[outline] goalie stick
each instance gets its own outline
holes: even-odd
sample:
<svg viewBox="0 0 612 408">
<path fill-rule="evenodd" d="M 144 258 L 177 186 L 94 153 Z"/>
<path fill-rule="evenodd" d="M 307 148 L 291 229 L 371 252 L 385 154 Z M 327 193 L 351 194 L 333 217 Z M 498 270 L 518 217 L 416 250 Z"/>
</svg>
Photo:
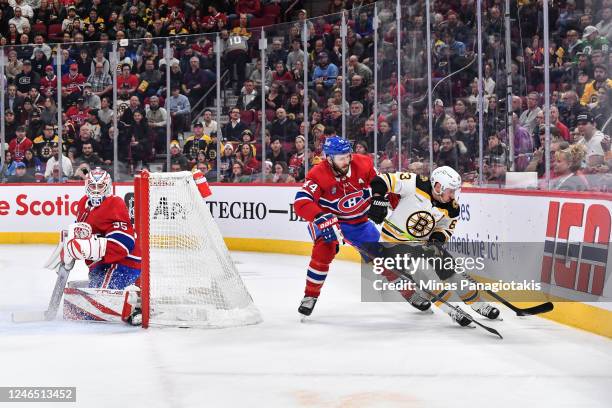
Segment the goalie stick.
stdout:
<svg viewBox="0 0 612 408">
<path fill-rule="evenodd" d="M 49 321 L 54 320 L 57 314 L 62 297 L 64 289 L 68 281 L 70 269 L 69 269 L 62 263 L 58 266 L 56 282 L 46 311 L 28 311 L 12 312 L 12 321 L 15 323 L 19 323 L 43 321 Z"/>
<path fill-rule="evenodd" d="M 438 297 L 428 290 L 420 288 L 418 290 L 428 295 L 428 296 L 438 302 L 438 300 L 467 318 L 473 323 L 487 331 L 497 336 L 501 339 L 503 339 L 503 337 L 497 330 L 485 325 L 474 319 L 474 317 L 458 308 L 458 307 L 451 304 L 447 301 L 443 299 Z M 346 237 L 341 236 L 342 241 L 341 242 L 349 244 L 361 253 L 367 257 L 371 259 L 377 258 L 374 254 L 369 253 L 366 249 L 356 245 L 345 238 Z M 416 284 L 412 276 L 401 271 L 393 269 L 394 272 Z"/>
<path fill-rule="evenodd" d="M 63 242 L 68 238 L 68 231 L 64 230 L 60 232 L 60 242 L 44 265 L 45 269 L 56 270 L 57 277 L 47 310 L 43 311 L 21 311 L 12 313 L 12 322 L 19 323 L 45 321 L 49 321 L 54 320 L 57 314 L 64 290 L 68 281 L 70 271 L 74 265 L 74 259 L 66 265 L 62 260 L 62 256 Z"/>
</svg>

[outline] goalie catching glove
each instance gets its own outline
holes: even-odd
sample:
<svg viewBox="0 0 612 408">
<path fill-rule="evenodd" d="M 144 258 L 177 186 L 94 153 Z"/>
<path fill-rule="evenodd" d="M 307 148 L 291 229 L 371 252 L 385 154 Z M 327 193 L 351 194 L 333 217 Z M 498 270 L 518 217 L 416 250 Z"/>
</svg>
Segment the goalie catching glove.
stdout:
<svg viewBox="0 0 612 408">
<path fill-rule="evenodd" d="M 107 239 L 93 235 L 90 224 L 80 222 L 69 225 L 68 236 L 64 243 L 63 253 L 62 256 L 64 263 L 68 263 L 70 259 L 79 260 L 84 260 L 97 261 L 103 258 L 106 252 Z"/>
<path fill-rule="evenodd" d="M 368 218 L 376 224 L 382 223 L 385 219 L 387 215 L 389 206 L 389 200 L 384 196 L 373 196 L 371 202 L 370 207 L 368 213 Z"/>
</svg>

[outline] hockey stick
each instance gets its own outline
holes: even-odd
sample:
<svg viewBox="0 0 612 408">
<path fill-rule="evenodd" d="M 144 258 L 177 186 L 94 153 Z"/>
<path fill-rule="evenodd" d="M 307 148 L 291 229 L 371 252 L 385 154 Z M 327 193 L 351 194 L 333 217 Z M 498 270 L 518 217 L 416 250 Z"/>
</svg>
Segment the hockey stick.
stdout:
<svg viewBox="0 0 612 408">
<path fill-rule="evenodd" d="M 553 302 L 547 302 L 534 306 L 526 308 L 520 308 L 512 304 L 501 296 L 490 290 L 485 290 L 486 293 L 516 313 L 517 316 L 524 316 L 535 315 L 552 311 L 554 308 Z M 442 254 L 443 257 L 448 257 L 455 259 L 450 252 L 440 244 L 436 243 L 435 245 Z M 465 277 L 472 282 L 477 283 L 471 276 L 464 274 Z M 388 220 L 384 220 L 392 226 L 401 231 L 401 230 Z"/>
<path fill-rule="evenodd" d="M 419 288 L 418 290 L 426 294 L 431 298 L 441 302 L 467 318 L 473 323 L 487 331 L 497 336 L 501 339 L 503 339 L 502 335 L 496 330 L 492 328 L 481 323 L 473 318 L 470 314 L 465 312 L 458 307 L 451 304 L 447 301 L 434 294 L 427 289 Z M 344 237 L 343 236 L 343 241 L 351 245 L 359 252 L 363 255 L 370 259 L 378 258 L 373 254 L 369 253 L 367 250 L 356 245 Z M 416 284 L 415 280 L 410 274 L 406 274 L 405 272 L 393 269 L 393 273 L 394 272 Z"/>
<path fill-rule="evenodd" d="M 517 316 L 524 316 L 535 315 L 552 311 L 554 309 L 554 305 L 551 301 L 534 306 L 526 308 L 520 308 L 512 304 L 501 296 L 494 292 L 489 290 L 485 290 L 485 293 L 492 297 L 516 313 Z M 444 257 L 453 257 L 442 245 L 436 245 L 442 253 Z M 472 282 L 477 283 L 474 278 L 466 274 L 463 275 Z"/>
<path fill-rule="evenodd" d="M 54 320 L 57 314 L 62 297 L 64 289 L 67 283 L 71 267 L 68 268 L 61 262 L 57 271 L 57 277 L 56 281 L 47 310 L 45 311 L 28 311 L 12 312 L 12 321 L 15 323 L 20 323 L 44 321 L 49 321 Z"/>
</svg>

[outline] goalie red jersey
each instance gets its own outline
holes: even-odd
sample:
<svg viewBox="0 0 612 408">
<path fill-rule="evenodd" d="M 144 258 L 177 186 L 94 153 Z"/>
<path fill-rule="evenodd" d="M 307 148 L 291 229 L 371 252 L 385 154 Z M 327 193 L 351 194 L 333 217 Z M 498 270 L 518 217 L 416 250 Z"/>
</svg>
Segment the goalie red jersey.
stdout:
<svg viewBox="0 0 612 408">
<path fill-rule="evenodd" d="M 88 204 L 88 196 L 82 197 L 78 204 L 77 222 L 85 222 L 91 226 L 93 235 L 98 235 L 107 239 L 106 251 L 102 259 L 95 261 L 85 260 L 91 270 L 100 264 L 117 264 L 126 266 L 135 269 L 140 269 L 140 250 L 137 244 L 132 224 L 130 220 L 126 204 L 120 197 L 112 195 L 105 198 L 99 206 L 95 207 Z"/>
<path fill-rule="evenodd" d="M 371 194 L 369 189 L 371 181 L 376 175 L 372 160 L 368 156 L 355 154 L 352 158 L 347 175 L 340 177 L 335 176 L 330 165 L 327 161 L 323 161 L 312 168 L 308 173 L 301 190 L 296 195 L 294 207 L 297 214 L 308 221 L 313 221 L 317 214 L 322 212 L 335 214 L 341 223 L 357 224 L 368 220 L 367 213 Z"/>
</svg>

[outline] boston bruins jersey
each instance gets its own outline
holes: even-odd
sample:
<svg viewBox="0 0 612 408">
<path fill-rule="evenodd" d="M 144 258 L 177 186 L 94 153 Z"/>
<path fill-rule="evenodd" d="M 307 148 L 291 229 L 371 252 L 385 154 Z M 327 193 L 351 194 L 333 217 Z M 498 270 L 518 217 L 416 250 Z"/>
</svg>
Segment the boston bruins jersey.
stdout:
<svg viewBox="0 0 612 408">
<path fill-rule="evenodd" d="M 378 176 L 386 183 L 387 192 L 395 194 L 400 197 L 396 207 L 383 223 L 381 239 L 387 242 L 428 241 L 434 235 L 437 240 L 446 241 L 452 235 L 460 213 L 459 206 L 455 200 L 448 203 L 441 203 L 432 198 L 432 186 L 430 180 L 426 177 L 406 172 L 398 172 Z"/>
</svg>

